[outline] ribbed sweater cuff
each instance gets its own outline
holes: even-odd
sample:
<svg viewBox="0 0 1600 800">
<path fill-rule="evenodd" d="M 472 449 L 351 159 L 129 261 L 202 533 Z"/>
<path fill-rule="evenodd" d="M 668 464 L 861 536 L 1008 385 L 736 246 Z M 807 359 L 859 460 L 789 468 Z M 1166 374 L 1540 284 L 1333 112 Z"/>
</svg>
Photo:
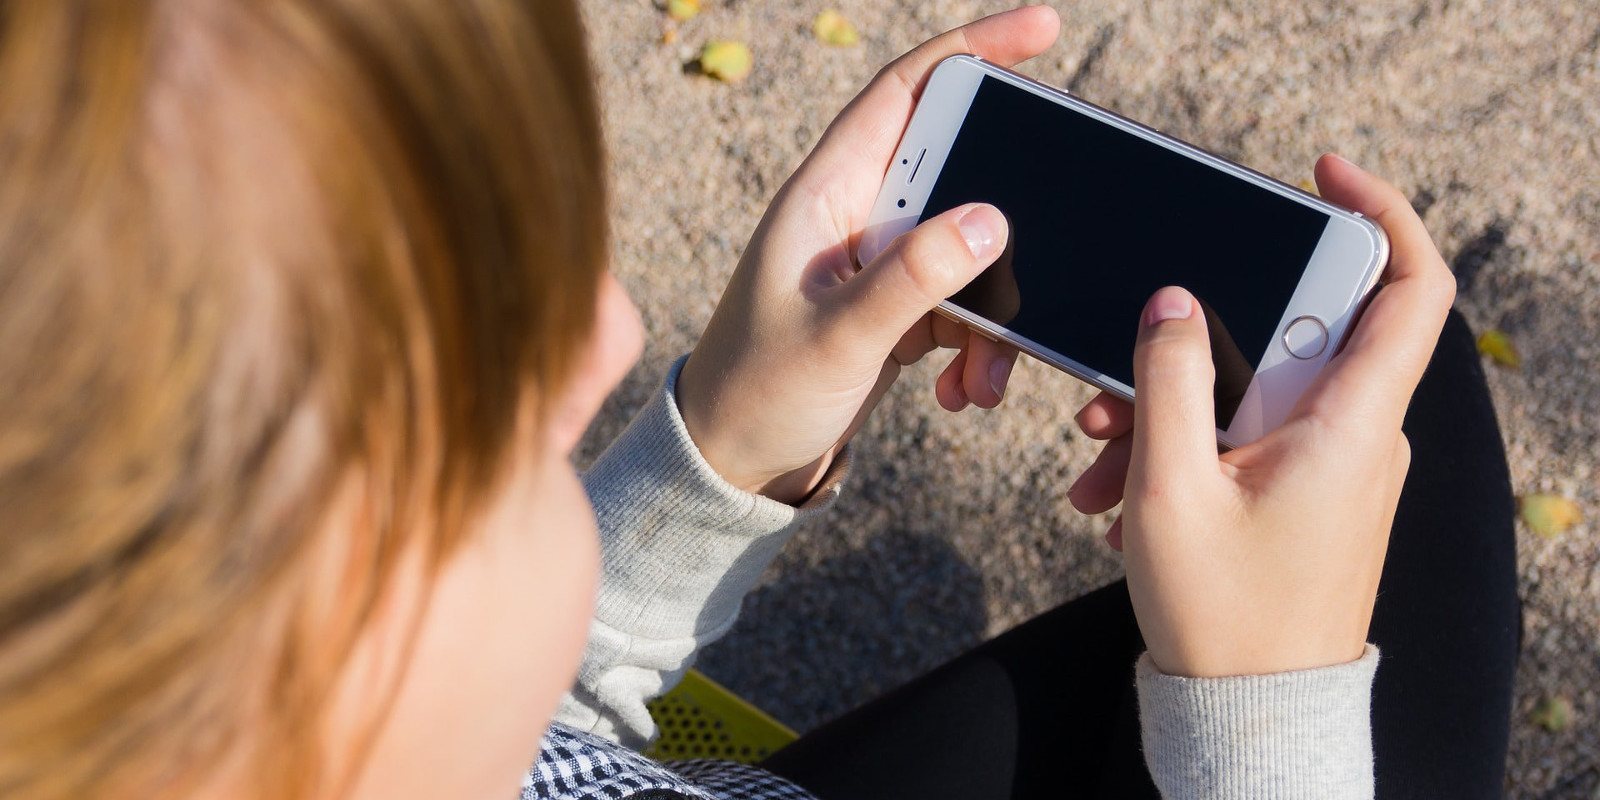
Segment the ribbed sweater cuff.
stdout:
<svg viewBox="0 0 1600 800">
<path fill-rule="evenodd" d="M 1151 773 L 1166 800 L 1270 798 L 1373 798 L 1374 788 L 1370 714 L 1371 688 L 1379 658 L 1378 650 L 1369 644 L 1361 658 L 1351 663 L 1310 670 L 1255 676 L 1199 679 L 1169 676 L 1158 671 L 1147 653 L 1138 661 L 1137 680 L 1144 744 Z"/>
<path fill-rule="evenodd" d="M 741 490 L 725 481 L 704 459 L 690 437 L 676 403 L 676 381 L 685 360 L 681 357 L 670 370 L 664 385 L 582 478 L 598 517 L 603 553 L 603 575 L 596 617 L 604 623 L 637 636 L 658 639 L 701 635 L 733 618 L 738 605 L 791 534 L 796 524 L 830 507 L 848 470 L 848 454 L 841 454 L 810 499 L 798 508 Z"/>
</svg>

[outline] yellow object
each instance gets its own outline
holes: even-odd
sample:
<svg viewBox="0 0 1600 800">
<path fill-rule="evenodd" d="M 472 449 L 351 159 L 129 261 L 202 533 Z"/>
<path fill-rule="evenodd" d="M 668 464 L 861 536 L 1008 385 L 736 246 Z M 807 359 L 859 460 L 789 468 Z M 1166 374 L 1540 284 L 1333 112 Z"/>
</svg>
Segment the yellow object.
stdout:
<svg viewBox="0 0 1600 800">
<path fill-rule="evenodd" d="M 1512 368 L 1517 368 L 1521 366 L 1521 357 L 1511 339 L 1505 332 L 1494 329 L 1484 330 L 1477 340 L 1477 347 L 1480 353 L 1489 356 L 1495 363 Z"/>
<path fill-rule="evenodd" d="M 830 9 L 818 14 L 813 23 L 813 32 L 817 39 L 827 44 L 844 47 L 853 46 L 859 42 L 859 32 L 839 11 Z"/>
<path fill-rule="evenodd" d="M 1582 511 L 1579 505 L 1572 500 L 1558 495 L 1538 493 L 1521 496 L 1518 501 L 1519 511 L 1522 518 L 1532 531 L 1545 538 L 1551 538 L 1563 533 L 1582 520 Z"/>
<path fill-rule="evenodd" d="M 697 15 L 701 9 L 701 0 L 668 0 L 666 8 L 670 18 L 676 21 L 685 21 Z"/>
<path fill-rule="evenodd" d="M 661 734 L 645 755 L 657 760 L 715 759 L 749 764 L 758 762 L 798 738 L 795 732 L 696 670 L 690 670 L 675 688 L 650 703 L 648 708 Z"/>
<path fill-rule="evenodd" d="M 741 81 L 748 77 L 753 68 L 753 57 L 749 47 L 738 41 L 713 41 L 705 44 L 700 57 L 700 69 L 706 75 L 726 83 L 733 83 Z"/>
</svg>

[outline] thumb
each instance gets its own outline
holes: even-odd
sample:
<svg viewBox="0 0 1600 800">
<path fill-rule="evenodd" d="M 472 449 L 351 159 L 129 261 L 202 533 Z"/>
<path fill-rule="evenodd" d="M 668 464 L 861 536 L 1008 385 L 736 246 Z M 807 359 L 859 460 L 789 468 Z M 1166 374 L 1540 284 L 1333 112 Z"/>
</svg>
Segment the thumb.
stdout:
<svg viewBox="0 0 1600 800">
<path fill-rule="evenodd" d="M 1134 356 L 1135 399 L 1130 478 L 1170 486 L 1177 476 L 1203 475 L 1207 469 L 1214 471 L 1217 454 L 1213 393 L 1215 371 L 1212 363 L 1206 321 L 1194 296 L 1180 287 L 1165 287 L 1156 292 L 1143 309 Z"/>
<path fill-rule="evenodd" d="M 837 325 L 851 336 L 879 346 L 886 354 L 920 318 L 973 280 L 1004 251 L 1008 235 L 1008 224 L 999 210 L 989 204 L 975 203 L 959 206 L 927 220 L 897 238 L 869 264 L 842 285 L 835 310 Z"/>
</svg>

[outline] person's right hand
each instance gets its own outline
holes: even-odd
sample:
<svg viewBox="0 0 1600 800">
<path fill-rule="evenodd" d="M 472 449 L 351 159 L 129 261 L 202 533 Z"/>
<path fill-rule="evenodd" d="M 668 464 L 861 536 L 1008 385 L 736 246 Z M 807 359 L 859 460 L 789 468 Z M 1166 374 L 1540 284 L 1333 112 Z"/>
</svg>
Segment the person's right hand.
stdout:
<svg viewBox="0 0 1600 800">
<path fill-rule="evenodd" d="M 707 328 L 682 369 L 675 391 L 686 429 L 708 464 L 733 486 L 791 504 L 809 497 L 904 368 L 939 348 L 960 348 L 934 385 L 940 405 L 953 412 L 972 404 L 991 409 L 1001 402 L 1017 352 L 932 312 L 1003 254 L 1010 231 L 1001 211 L 984 203 L 964 205 L 928 219 L 901 235 L 865 264 L 857 263 L 856 252 L 884 178 L 926 82 L 941 60 L 966 52 L 1007 67 L 1042 53 L 1057 37 L 1060 21 L 1054 9 L 1035 5 L 992 15 L 933 38 L 885 67 L 826 130 L 816 147 L 778 193 L 751 238 Z"/>
<path fill-rule="evenodd" d="M 1142 314 L 1135 356 L 1136 402 L 1132 405 L 1103 394 L 1078 413 L 1078 424 L 1092 437 L 1111 440 L 1095 463 L 1068 492 L 1077 509 L 1098 514 L 1124 502 L 1123 513 L 1106 538 L 1123 551 L 1132 604 L 1155 666 L 1166 674 L 1201 677 L 1263 674 L 1347 663 L 1363 655 L 1389 533 L 1411 452 L 1400 425 L 1454 299 L 1454 280 L 1416 214 L 1400 191 L 1331 154 L 1318 161 L 1315 176 L 1324 198 L 1368 215 L 1386 229 L 1393 250 L 1384 281 L 1342 351 L 1330 362 L 1282 426 L 1250 445 L 1217 455 L 1212 394 L 1213 375 L 1204 316 L 1191 294 L 1174 286 L 1156 292 Z"/>
</svg>

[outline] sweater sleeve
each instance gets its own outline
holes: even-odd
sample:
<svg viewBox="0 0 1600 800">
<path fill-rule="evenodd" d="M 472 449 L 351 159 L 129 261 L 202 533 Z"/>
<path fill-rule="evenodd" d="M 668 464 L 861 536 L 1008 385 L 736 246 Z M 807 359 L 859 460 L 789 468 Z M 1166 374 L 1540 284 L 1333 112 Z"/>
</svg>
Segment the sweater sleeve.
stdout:
<svg viewBox="0 0 1600 800">
<path fill-rule="evenodd" d="M 674 686 L 693 663 L 698 649 L 726 634 L 736 620 L 742 600 L 800 523 L 830 507 L 849 464 L 847 455 L 836 460 L 812 498 L 799 508 L 740 490 L 723 480 L 706 462 L 688 434 L 675 400 L 676 381 L 685 359 L 675 362 L 663 386 L 582 478 L 598 519 L 603 558 L 596 610 L 574 688 L 564 697 L 555 720 L 641 750 L 657 732 L 645 704 Z"/>
<path fill-rule="evenodd" d="M 1249 800 L 1275 798 L 1318 798 L 1322 800 L 1370 800 L 1374 795 L 1373 759 L 1370 714 L 1371 688 L 1379 658 L 1377 649 L 1369 644 L 1361 658 L 1351 663 L 1315 669 L 1267 675 L 1202 679 L 1167 676 L 1156 669 L 1147 653 L 1138 663 L 1137 680 L 1143 741 L 1150 771 L 1165 800 Z"/>
</svg>

